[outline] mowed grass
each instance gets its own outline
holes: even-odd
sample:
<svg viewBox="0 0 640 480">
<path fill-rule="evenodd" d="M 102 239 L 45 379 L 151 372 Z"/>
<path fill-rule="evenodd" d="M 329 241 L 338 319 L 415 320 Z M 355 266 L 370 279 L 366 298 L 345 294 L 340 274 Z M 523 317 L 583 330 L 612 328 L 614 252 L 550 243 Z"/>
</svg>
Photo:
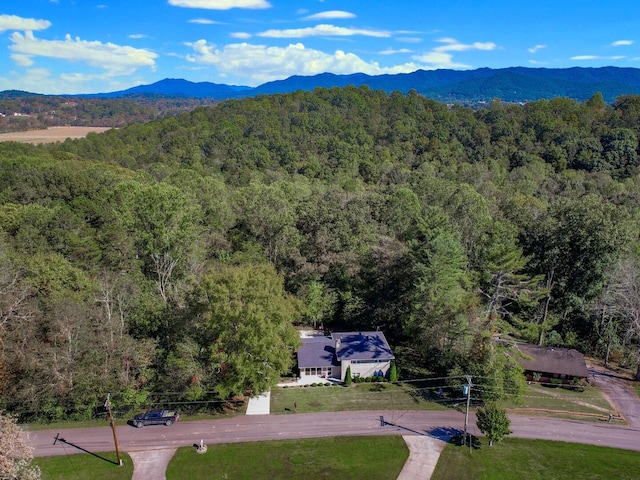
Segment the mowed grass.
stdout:
<svg viewBox="0 0 640 480">
<path fill-rule="evenodd" d="M 279 387 L 271 390 L 271 413 L 275 414 L 370 410 L 413 410 L 417 409 L 438 410 L 445 408 L 430 399 L 430 393 L 413 385 L 382 383 L 364 383 L 347 387 L 341 386 L 291 387 L 285 388 Z"/>
<path fill-rule="evenodd" d="M 401 436 L 366 436 L 287 440 L 214 445 L 209 445 L 206 454 L 198 454 L 193 447 L 180 447 L 168 466 L 166 479 L 170 480 L 195 479 L 306 479 L 396 479 L 410 453 Z M 636 479 L 640 478 L 639 452 L 571 443 L 507 438 L 490 448 L 485 438 L 480 438 L 480 448 L 471 450 L 452 444 L 447 445 L 441 455 L 432 479 L 437 480 L 512 479 L 543 480 Z M 122 455 L 124 465 L 117 468 L 115 452 L 97 454 L 113 463 L 85 454 L 38 458 L 33 463 L 41 467 L 43 480 L 79 478 L 95 480 L 118 479 L 128 480 L 132 478 L 133 466 L 129 455 Z"/>
<path fill-rule="evenodd" d="M 582 392 L 561 388 L 552 388 L 535 383 L 531 383 L 521 399 L 522 405 L 509 405 L 509 407 L 516 407 L 546 410 L 562 411 L 580 413 L 594 414 L 606 416 L 615 410 L 597 388 L 592 386 L 586 386 Z"/>
<path fill-rule="evenodd" d="M 343 437 L 277 441 L 214 445 L 209 445 L 206 453 L 199 455 L 193 447 L 180 448 L 170 462 L 167 471 L 167 480 L 198 479 L 231 479 L 235 480 L 276 479 L 303 479 L 307 480 L 322 479 L 365 479 L 396 480 L 409 454 L 406 444 L 401 436 L 375 436 L 373 437 Z"/>
<path fill-rule="evenodd" d="M 466 447 L 447 445 L 442 453 L 431 480 L 519 479 L 536 480 L 574 480 L 605 479 L 628 480 L 640 478 L 640 452 L 587 445 L 541 440 L 531 440 L 508 438 L 492 447 L 488 447 L 488 441 L 482 439 L 482 448 L 469 451 Z"/>
<path fill-rule="evenodd" d="M 122 466 L 116 466 L 116 456 L 115 452 L 97 453 L 103 459 L 87 454 L 72 454 L 63 456 L 41 457 L 35 458 L 32 464 L 39 466 L 42 472 L 42 480 L 57 480 L 80 479 L 103 480 L 128 480 L 132 478 L 133 472 L 133 464 L 131 458 L 126 454 L 121 454 L 121 458 L 123 462 Z"/>
</svg>

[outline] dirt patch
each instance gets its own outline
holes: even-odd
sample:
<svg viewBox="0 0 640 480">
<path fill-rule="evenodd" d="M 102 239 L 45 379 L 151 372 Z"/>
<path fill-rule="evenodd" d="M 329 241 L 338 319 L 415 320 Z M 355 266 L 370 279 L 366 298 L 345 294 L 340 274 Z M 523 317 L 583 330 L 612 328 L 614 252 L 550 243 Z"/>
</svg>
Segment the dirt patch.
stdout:
<svg viewBox="0 0 640 480">
<path fill-rule="evenodd" d="M 0 134 L 0 141 L 14 141 L 22 143 L 38 144 L 47 143 L 62 142 L 68 138 L 72 139 L 83 138 L 90 132 L 101 133 L 110 129 L 110 127 L 53 127 L 43 130 L 35 130 L 20 132 L 13 132 Z"/>
</svg>

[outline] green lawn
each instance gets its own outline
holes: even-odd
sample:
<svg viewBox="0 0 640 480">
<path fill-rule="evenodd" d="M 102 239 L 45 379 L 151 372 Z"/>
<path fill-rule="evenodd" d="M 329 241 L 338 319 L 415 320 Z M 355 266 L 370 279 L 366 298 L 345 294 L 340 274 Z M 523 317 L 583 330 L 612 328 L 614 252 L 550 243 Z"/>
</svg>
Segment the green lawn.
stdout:
<svg viewBox="0 0 640 480">
<path fill-rule="evenodd" d="M 527 386 L 527 390 L 522 398 L 522 405 L 508 405 L 508 407 L 517 407 L 546 410 L 551 410 L 571 412 L 593 414 L 607 416 L 609 412 L 614 412 L 613 408 L 597 388 L 590 386 L 586 386 L 582 392 L 560 388 L 552 388 L 535 383 L 532 383 Z"/>
<path fill-rule="evenodd" d="M 424 390 L 412 385 L 399 385 L 387 383 L 379 383 L 367 384 L 363 383 L 348 387 L 338 386 L 295 387 L 283 388 L 279 387 L 271 390 L 271 413 L 275 414 L 341 411 L 372 410 L 387 410 L 444 409 L 438 403 L 431 401 L 428 393 Z"/>
<path fill-rule="evenodd" d="M 63 456 L 41 457 L 34 459 L 33 464 L 40 466 L 42 473 L 42 480 L 57 480 L 80 479 L 103 480 L 128 480 L 132 478 L 133 470 L 133 466 L 131 458 L 126 454 L 121 454 L 121 458 L 123 462 L 123 466 L 116 466 L 116 456 L 115 452 L 100 453 L 96 454 L 110 461 L 104 460 L 88 454 L 72 454 Z"/>
<path fill-rule="evenodd" d="M 640 476 L 640 452 L 585 445 L 541 440 L 530 440 L 507 438 L 498 444 L 488 448 L 486 440 L 482 438 L 482 445 L 480 449 L 470 451 L 466 448 L 449 444 L 445 447 L 431 480 L 519 479 L 536 480 L 567 480 L 614 479 L 618 480 L 633 479 L 637 480 Z"/>
<path fill-rule="evenodd" d="M 198 454 L 193 447 L 180 448 L 169 464 L 167 475 L 167 480 L 198 479 L 231 479 L 235 480 L 276 479 L 303 479 L 307 480 L 322 479 L 383 479 L 396 480 L 409 454 L 408 449 L 401 436 L 376 436 L 374 437 L 342 437 L 215 445 L 209 445 L 206 454 Z"/>
<path fill-rule="evenodd" d="M 293 479 L 396 479 L 408 456 L 408 450 L 401 436 L 364 436 L 290 440 L 214 445 L 209 445 L 206 454 L 198 454 L 193 447 L 183 447 L 178 449 L 167 470 L 167 479 Z M 514 479 L 541 480 L 638 479 L 639 452 L 602 447 L 542 440 L 527 440 L 508 437 L 491 448 L 485 438 L 480 438 L 480 447 L 474 450 L 450 444 L 445 447 L 432 478 L 436 480 Z M 85 454 L 76 454 L 57 457 L 37 458 L 33 463 L 41 467 L 43 480 L 75 478 L 97 480 L 116 479 L 129 480 L 132 476 L 132 461 L 128 455 L 122 454 L 124 467 L 115 466 L 115 452 L 97 454 L 113 463 Z"/>
</svg>

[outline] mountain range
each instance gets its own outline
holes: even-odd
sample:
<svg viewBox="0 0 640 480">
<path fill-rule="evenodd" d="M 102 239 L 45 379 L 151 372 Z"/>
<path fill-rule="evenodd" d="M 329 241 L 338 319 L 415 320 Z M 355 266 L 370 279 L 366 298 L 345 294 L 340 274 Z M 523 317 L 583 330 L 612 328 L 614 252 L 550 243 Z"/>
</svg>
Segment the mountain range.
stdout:
<svg viewBox="0 0 640 480">
<path fill-rule="evenodd" d="M 131 96 L 148 95 L 208 98 L 219 100 L 267 94 L 286 93 L 298 90 L 312 90 L 317 87 L 343 87 L 349 85 L 361 86 L 366 84 L 371 90 L 398 91 L 406 93 L 413 89 L 422 95 L 444 102 L 467 103 L 487 101 L 497 98 L 509 102 L 522 102 L 559 97 L 565 97 L 583 101 L 599 91 L 606 102 L 612 102 L 618 96 L 630 94 L 640 94 L 640 69 L 615 67 L 554 69 L 540 68 L 511 67 L 500 69 L 483 68 L 472 70 L 419 70 L 412 73 L 374 76 L 363 74 L 340 75 L 325 73 L 313 76 L 293 76 L 286 79 L 266 83 L 256 87 L 237 86 L 207 82 L 194 83 L 183 79 L 165 79 L 149 85 L 141 85 L 122 91 L 84 96 L 103 98 L 119 98 Z"/>
<path fill-rule="evenodd" d="M 524 102 L 565 96 L 582 102 L 600 91 L 605 102 L 612 103 L 619 95 L 640 94 L 640 69 L 612 67 L 588 68 L 579 67 L 564 69 L 512 67 L 500 69 L 483 68 L 472 70 L 419 70 L 412 73 L 372 76 L 361 73 L 346 75 L 324 73 L 313 76 L 293 76 L 283 80 L 269 82 L 256 87 L 240 86 L 202 82 L 195 83 L 184 79 L 165 79 L 149 85 L 141 85 L 125 90 L 105 93 L 73 95 L 82 98 L 121 98 L 145 96 L 178 97 L 222 100 L 267 94 L 286 93 L 298 90 L 312 90 L 317 87 L 338 87 L 367 85 L 371 90 L 399 91 L 405 94 L 411 90 L 429 98 L 448 103 L 468 103 L 487 102 L 495 98 L 508 102 Z M 11 92 L 23 94 L 27 92 Z"/>
</svg>

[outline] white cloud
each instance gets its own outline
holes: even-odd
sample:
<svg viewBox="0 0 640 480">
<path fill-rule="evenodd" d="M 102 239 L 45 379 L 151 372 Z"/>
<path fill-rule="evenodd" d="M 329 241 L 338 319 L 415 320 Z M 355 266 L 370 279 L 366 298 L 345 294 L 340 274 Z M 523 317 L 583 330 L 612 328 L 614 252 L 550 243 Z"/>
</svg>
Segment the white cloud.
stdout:
<svg viewBox="0 0 640 480">
<path fill-rule="evenodd" d="M 20 84 L 20 90 L 32 92 L 41 92 L 42 86 L 45 85 L 53 85 L 48 69 L 36 68 L 33 69 L 29 69 L 19 74 L 15 71 L 9 72 L 3 72 L 6 76 L 0 78 L 0 90 L 16 89 L 15 84 Z"/>
<path fill-rule="evenodd" d="M 606 56 L 586 55 L 579 55 L 571 57 L 570 56 L 570 60 L 581 61 L 604 60 L 620 60 L 625 58 L 625 56 Z"/>
<path fill-rule="evenodd" d="M 419 69 L 429 67 L 411 62 L 390 67 L 382 67 L 376 62 L 368 62 L 354 54 L 338 50 L 332 54 L 313 49 L 307 48 L 301 43 L 291 44 L 286 47 L 271 47 L 246 43 L 230 44 L 218 49 L 215 45 L 207 44 L 206 40 L 201 40 L 188 44 L 195 52 L 187 57 L 189 61 L 213 66 L 223 75 L 227 77 L 242 78 L 242 84 L 255 85 L 295 75 L 313 75 L 325 72 L 340 74 L 348 74 L 360 72 L 372 75 L 403 73 L 409 73 Z"/>
<path fill-rule="evenodd" d="M 454 62 L 452 54 L 438 51 L 432 51 L 424 54 L 412 57 L 415 60 L 427 66 L 428 69 L 468 69 L 473 67 L 469 65 Z"/>
<path fill-rule="evenodd" d="M 539 50 L 546 48 L 546 45 L 542 44 L 538 44 L 526 50 L 530 53 L 535 53 Z"/>
<path fill-rule="evenodd" d="M 399 42 L 408 43 L 418 43 L 422 42 L 422 38 L 416 37 L 399 37 L 395 39 Z"/>
<path fill-rule="evenodd" d="M 128 38 L 134 39 L 138 39 L 149 38 L 147 35 L 143 34 L 132 34 L 128 35 Z"/>
<path fill-rule="evenodd" d="M 385 55 L 389 55 L 400 54 L 409 53 L 412 51 L 408 49 L 395 49 L 389 48 L 378 52 L 378 54 Z"/>
<path fill-rule="evenodd" d="M 17 54 L 11 54 L 10 56 L 16 65 L 24 67 L 28 67 L 33 65 L 34 63 L 31 57 L 27 55 Z"/>
<path fill-rule="evenodd" d="M 633 44 L 634 42 L 630 40 L 619 40 L 612 43 L 611 46 L 617 47 L 618 46 L 628 46 Z"/>
<path fill-rule="evenodd" d="M 295 29 L 276 30 L 274 29 L 257 34 L 257 36 L 269 38 L 299 38 L 315 36 L 350 36 L 359 35 L 373 37 L 383 38 L 391 36 L 390 32 L 384 31 L 360 29 L 346 28 L 325 24 L 321 24 L 314 27 Z"/>
<path fill-rule="evenodd" d="M 473 68 L 472 66 L 454 61 L 453 56 L 450 52 L 461 52 L 471 50 L 475 50 L 488 51 L 493 50 L 498 46 L 491 42 L 476 42 L 469 44 L 463 44 L 452 38 L 442 38 L 437 41 L 442 44 L 423 54 L 411 57 L 417 61 L 428 66 L 428 68 L 435 69 L 466 69 Z"/>
<path fill-rule="evenodd" d="M 235 8 L 256 9 L 261 9 L 270 8 L 271 4 L 265 0 L 169 0 L 168 3 L 174 6 L 189 8 L 209 9 L 214 10 L 227 10 Z"/>
<path fill-rule="evenodd" d="M 222 24 L 222 22 L 220 22 L 204 18 L 196 18 L 188 21 L 188 23 L 198 24 L 207 25 Z"/>
<path fill-rule="evenodd" d="M 230 34 L 231 37 L 237 39 L 248 39 L 252 37 L 253 36 L 249 33 L 245 32 L 234 32 Z"/>
<path fill-rule="evenodd" d="M 463 44 L 452 38 L 442 38 L 437 41 L 444 44 L 434 49 L 435 52 L 463 51 L 472 50 L 485 50 L 487 51 L 496 49 L 496 44 L 491 42 L 475 42 L 471 44 Z"/>
<path fill-rule="evenodd" d="M 14 43 L 9 47 L 13 59 L 20 65 L 25 65 L 27 59 L 32 62 L 33 57 L 41 57 L 86 63 L 91 66 L 104 69 L 109 76 L 122 75 L 130 75 L 141 67 L 155 68 L 155 62 L 156 54 L 147 50 L 96 41 L 87 41 L 77 38 L 73 39 L 68 35 L 62 40 L 49 41 L 36 38 L 32 32 L 27 32 L 23 35 L 15 31 L 9 38 Z"/>
<path fill-rule="evenodd" d="M 321 12 L 311 15 L 304 17 L 303 20 L 315 20 L 338 19 L 349 19 L 354 18 L 357 16 L 351 12 L 336 10 L 328 11 Z"/>
<path fill-rule="evenodd" d="M 49 28 L 52 24 L 47 20 L 28 18 L 24 18 L 13 15 L 8 15 L 4 14 L 0 16 L 0 32 L 11 30 L 28 31 L 43 30 Z"/>
</svg>

